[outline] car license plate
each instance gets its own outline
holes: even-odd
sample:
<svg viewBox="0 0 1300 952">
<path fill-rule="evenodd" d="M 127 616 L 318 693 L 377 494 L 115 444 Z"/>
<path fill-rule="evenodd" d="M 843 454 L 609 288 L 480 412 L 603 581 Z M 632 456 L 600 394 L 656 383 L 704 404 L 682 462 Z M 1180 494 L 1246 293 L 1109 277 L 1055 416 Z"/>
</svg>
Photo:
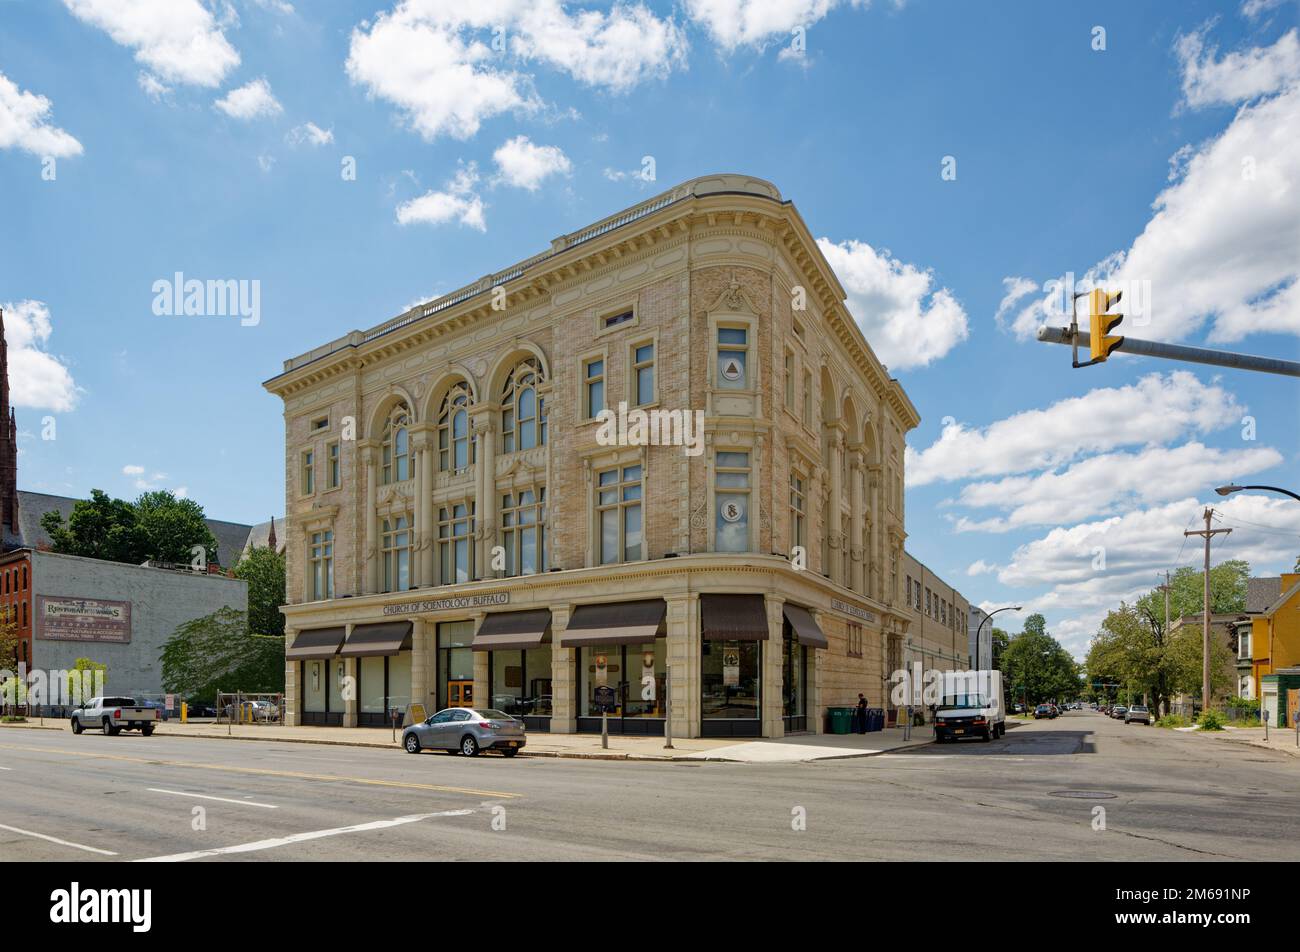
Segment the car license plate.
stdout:
<svg viewBox="0 0 1300 952">
<path fill-rule="evenodd" d="M 515 741 L 509 741 L 509 746 L 513 747 L 517 747 L 519 742 Z"/>
<path fill-rule="evenodd" d="M 964 734 L 966 730 L 962 729 L 956 729 L 952 732 L 955 734 Z"/>
</svg>

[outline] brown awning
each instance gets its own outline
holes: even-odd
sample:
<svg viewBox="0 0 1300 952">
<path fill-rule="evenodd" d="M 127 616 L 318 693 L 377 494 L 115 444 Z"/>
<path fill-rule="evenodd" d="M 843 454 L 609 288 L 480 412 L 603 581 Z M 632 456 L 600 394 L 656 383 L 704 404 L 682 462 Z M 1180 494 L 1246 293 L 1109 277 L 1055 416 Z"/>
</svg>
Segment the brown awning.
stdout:
<svg viewBox="0 0 1300 952">
<path fill-rule="evenodd" d="M 334 657 L 344 639 L 346 629 L 341 626 L 324 628 L 308 629 L 299 632 L 292 645 L 286 647 L 286 660 L 312 660 Z"/>
<path fill-rule="evenodd" d="M 809 611 L 802 607 L 786 603 L 783 609 L 785 618 L 790 623 L 799 643 L 809 647 L 825 649 L 829 647 L 828 640 Z"/>
<path fill-rule="evenodd" d="M 366 624 L 354 626 L 351 635 L 341 648 L 340 655 L 346 657 L 359 657 L 390 656 L 398 654 L 401 650 L 410 648 L 412 644 L 412 622 L 408 621 Z"/>
<path fill-rule="evenodd" d="M 474 651 L 509 650 L 521 650 L 534 649 L 551 642 L 551 612 L 547 609 L 491 613 L 486 616 L 475 635 L 471 647 Z"/>
<path fill-rule="evenodd" d="M 763 595 L 743 594 L 703 594 L 701 598 L 703 639 L 716 641 L 737 640 L 751 641 L 768 640 L 769 634 L 765 605 Z"/>
<path fill-rule="evenodd" d="M 665 635 L 664 621 L 666 613 L 666 604 L 661 598 L 637 601 L 578 606 L 572 614 L 569 624 L 561 639 L 562 647 L 577 647 L 587 645 L 627 644 L 649 643 Z"/>
</svg>

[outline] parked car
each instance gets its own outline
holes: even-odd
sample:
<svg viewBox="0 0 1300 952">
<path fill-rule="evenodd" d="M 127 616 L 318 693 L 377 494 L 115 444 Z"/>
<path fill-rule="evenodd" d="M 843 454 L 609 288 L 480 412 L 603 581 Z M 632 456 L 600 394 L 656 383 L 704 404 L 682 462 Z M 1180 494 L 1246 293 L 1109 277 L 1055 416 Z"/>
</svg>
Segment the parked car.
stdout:
<svg viewBox="0 0 1300 952">
<path fill-rule="evenodd" d="M 1123 720 L 1129 709 L 1125 706 L 1119 705 L 1121 706 L 1115 706 L 1112 710 L 1111 716 L 1115 719 Z"/>
<path fill-rule="evenodd" d="M 501 711 L 491 709 L 449 708 L 438 712 L 419 723 L 408 726 L 403 732 L 402 744 L 407 753 L 419 753 L 424 749 L 447 750 L 474 757 L 482 750 L 497 750 L 507 757 L 514 757 L 526 744 L 526 732 L 523 722 Z"/>
<path fill-rule="evenodd" d="M 188 703 L 186 709 L 188 718 L 215 718 L 217 714 L 215 707 L 210 704 L 199 702 Z"/>
<path fill-rule="evenodd" d="M 279 708 L 271 702 L 266 700 L 249 700 L 240 701 L 240 710 L 243 716 L 236 719 L 234 702 L 225 706 L 223 714 L 225 718 L 245 722 L 249 721 L 270 723 L 279 721 Z"/>
<path fill-rule="evenodd" d="M 73 733 L 78 735 L 87 729 L 101 729 L 105 735 L 115 736 L 122 730 L 139 729 L 144 736 L 151 735 L 158 720 L 158 711 L 153 708 L 137 704 L 134 698 L 122 696 L 101 696 L 94 698 L 75 708 L 70 717 Z"/>
<path fill-rule="evenodd" d="M 165 702 L 154 700 L 145 700 L 140 702 L 140 706 L 150 708 L 158 711 L 158 716 L 161 721 L 166 722 L 169 718 L 169 713 L 166 708 Z"/>
<path fill-rule="evenodd" d="M 1125 725 L 1138 721 L 1147 726 L 1151 725 L 1151 716 L 1147 707 L 1139 705 L 1135 705 L 1128 710 L 1125 716 Z"/>
<path fill-rule="evenodd" d="M 1024 713 L 1026 709 L 1024 704 L 1020 703 L 1016 703 L 1014 706 L 1014 712 L 1018 714 Z"/>
<path fill-rule="evenodd" d="M 1052 709 L 1051 705 L 1047 704 L 1039 704 L 1034 711 L 1034 719 L 1050 718 L 1055 716 Z"/>
</svg>

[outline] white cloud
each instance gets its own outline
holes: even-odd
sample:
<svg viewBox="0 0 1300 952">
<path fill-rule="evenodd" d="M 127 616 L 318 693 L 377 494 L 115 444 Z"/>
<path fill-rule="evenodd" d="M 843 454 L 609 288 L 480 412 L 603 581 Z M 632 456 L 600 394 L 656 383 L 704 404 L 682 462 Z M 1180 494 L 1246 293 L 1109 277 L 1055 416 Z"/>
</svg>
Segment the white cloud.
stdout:
<svg viewBox="0 0 1300 952">
<path fill-rule="evenodd" d="M 955 346 L 969 336 L 967 316 L 961 305 L 947 288 L 936 287 L 932 272 L 898 260 L 885 248 L 879 252 L 864 242 L 849 240 L 838 244 L 822 237 L 817 243 L 846 290 L 848 308 L 857 321 L 872 348 L 883 363 L 896 370 L 925 366 L 943 357 Z"/>
<path fill-rule="evenodd" d="M 301 125 L 295 127 L 286 134 L 286 141 L 292 145 L 308 144 L 315 147 L 323 146 L 334 142 L 334 137 L 332 129 L 322 129 L 313 122 L 309 121 Z"/>
<path fill-rule="evenodd" d="M 0 149 L 18 148 L 37 156 L 69 157 L 82 154 L 83 148 L 80 142 L 67 132 L 51 123 L 50 114 L 53 106 L 47 97 L 19 89 L 15 83 L 0 72 Z"/>
<path fill-rule="evenodd" d="M 822 19 L 834 8 L 845 5 L 844 0 L 686 0 L 685 7 L 688 15 L 708 33 L 718 47 L 728 52 L 745 45 L 759 47 L 773 40 L 787 40 L 795 27 L 808 28 Z M 867 6 L 867 0 L 851 0 L 847 5 L 858 8 Z"/>
<path fill-rule="evenodd" d="M 620 4 L 607 11 L 581 9 L 571 15 L 560 0 L 498 0 L 454 7 L 436 0 L 402 0 L 391 10 L 353 29 L 346 69 L 351 80 L 399 107 L 411 128 L 429 141 L 446 134 L 463 140 L 476 135 L 483 121 L 506 112 L 536 113 L 544 106 L 529 77 L 515 68 L 531 60 L 544 64 L 588 85 L 621 92 L 684 65 L 687 46 L 684 33 L 671 18 L 661 20 L 642 4 Z"/>
<path fill-rule="evenodd" d="M 257 162 L 261 171 L 265 173 L 271 172 L 276 161 L 275 156 L 267 154 L 262 154 L 257 157 Z"/>
<path fill-rule="evenodd" d="M 269 83 L 262 77 L 231 91 L 225 96 L 214 103 L 215 107 L 230 117 L 245 121 L 279 115 L 284 109 L 272 93 Z"/>
<path fill-rule="evenodd" d="M 499 170 L 499 179 L 509 185 L 535 191 L 547 177 L 557 174 L 568 175 L 572 169 L 572 163 L 558 146 L 540 146 L 533 144 L 527 136 L 519 135 L 508 140 L 494 152 L 494 159 Z"/>
<path fill-rule="evenodd" d="M 1026 410 L 976 430 L 955 422 L 945 427 L 937 441 L 920 451 L 906 448 L 905 468 L 909 486 L 1041 470 L 1065 464 L 1086 453 L 1104 452 L 1121 446 L 1168 442 L 1193 433 L 1206 433 L 1239 423 L 1245 411 L 1233 395 L 1217 384 L 1204 384 L 1189 371 L 1176 371 L 1164 376 L 1154 372 L 1125 387 L 1095 389 L 1083 396 L 1064 399 L 1044 409 Z"/>
<path fill-rule="evenodd" d="M 1300 80 L 1300 39 L 1295 28 L 1283 35 L 1271 47 L 1255 47 L 1227 54 L 1216 60 L 1217 47 L 1205 45 L 1208 27 L 1179 38 L 1175 45 L 1175 52 L 1182 70 L 1182 86 L 1185 104 L 1193 108 L 1242 102 L 1260 95 L 1272 94 Z"/>
<path fill-rule="evenodd" d="M 967 575 L 973 577 L 985 574 L 989 574 L 997 571 L 997 566 L 989 563 L 980 558 L 969 565 L 966 571 Z"/>
<path fill-rule="evenodd" d="M 1230 483 L 1281 464 L 1285 459 L 1277 450 L 1265 447 L 1227 451 L 1193 441 L 1177 447 L 1148 446 L 1139 451 L 1102 454 L 1078 462 L 1061 471 L 1050 471 L 1031 476 L 1015 476 L 966 484 L 957 501 L 968 508 L 997 508 L 1008 512 L 1007 517 L 977 522 L 958 520 L 957 531 L 1009 531 L 1027 526 L 1056 525 L 1184 497 L 1210 487 Z"/>
<path fill-rule="evenodd" d="M 475 164 L 470 163 L 462 167 L 442 191 L 429 190 L 424 195 L 400 204 L 395 212 L 399 225 L 426 224 L 438 225 L 453 221 L 486 233 L 485 206 L 476 190 L 479 179 Z"/>
<path fill-rule="evenodd" d="M 141 466 L 133 464 L 128 464 L 123 466 L 122 473 L 129 476 L 140 476 L 144 474 L 145 468 Z"/>
<path fill-rule="evenodd" d="M 62 360 L 45 349 L 53 330 L 48 306 L 40 301 L 24 300 L 13 303 L 0 303 L 8 349 L 9 378 L 11 385 L 11 401 L 14 406 L 48 409 L 61 412 L 75 409 L 80 394 L 69 370 Z"/>
<path fill-rule="evenodd" d="M 1001 300 L 995 316 L 995 321 L 999 327 L 1005 329 L 1007 316 L 1023 298 L 1039 289 L 1039 284 L 1033 280 L 1025 277 L 1008 276 L 1003 278 L 1004 296 Z"/>
<path fill-rule="evenodd" d="M 293 5 L 285 0 L 253 0 L 253 3 L 260 8 L 284 15 L 292 15 L 295 11 Z"/>
<path fill-rule="evenodd" d="M 64 0 L 65 6 L 79 19 L 104 31 L 118 44 L 135 50 L 135 59 L 163 80 L 211 88 L 220 85 L 228 73 L 240 64 L 240 57 L 207 7 L 196 0 Z"/>
<path fill-rule="evenodd" d="M 1206 501 L 1191 497 L 1154 508 L 1131 511 L 1121 516 L 1054 529 L 1045 536 L 1017 548 L 1008 564 L 998 572 L 998 581 L 1014 587 L 1047 586 L 1045 594 L 1024 600 L 1026 611 L 1040 611 L 1049 618 L 1049 627 L 1077 657 L 1082 655 L 1106 612 L 1149 591 L 1157 583 L 1156 572 L 1182 565 L 1200 565 L 1200 539 L 1183 537 L 1184 529 L 1202 527 L 1201 515 Z M 1300 542 L 1300 507 L 1288 499 L 1241 493 L 1225 499 L 1211 497 L 1219 515 L 1214 527 L 1233 527 L 1232 535 L 1218 538 L 1212 550 L 1213 563 L 1232 558 L 1247 559 L 1256 575 L 1290 569 Z M 1096 568 L 1099 552 L 1104 554 L 1105 568 Z"/>
<path fill-rule="evenodd" d="M 141 71 L 138 75 L 137 80 L 139 87 L 149 98 L 155 102 L 161 101 L 171 92 L 171 88 L 162 82 L 155 76 L 147 71 Z"/>
</svg>

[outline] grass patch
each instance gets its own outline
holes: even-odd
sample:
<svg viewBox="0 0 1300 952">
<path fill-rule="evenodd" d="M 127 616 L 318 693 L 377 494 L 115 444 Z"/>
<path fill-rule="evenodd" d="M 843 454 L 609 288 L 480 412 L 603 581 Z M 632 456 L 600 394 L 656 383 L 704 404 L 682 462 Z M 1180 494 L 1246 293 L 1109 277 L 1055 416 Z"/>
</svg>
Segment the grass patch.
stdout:
<svg viewBox="0 0 1300 952">
<path fill-rule="evenodd" d="M 1155 726 L 1168 729 L 1188 727 L 1192 726 L 1192 721 L 1183 715 L 1170 714 L 1159 718 L 1155 723 Z"/>
<path fill-rule="evenodd" d="M 0 720 L 0 722 L 9 723 L 25 723 L 27 719 L 25 717 L 16 715 L 4 715 Z"/>
<path fill-rule="evenodd" d="M 1198 722 L 1199 729 L 1206 731 L 1223 731 L 1223 722 L 1221 716 L 1217 713 L 1213 711 L 1205 711 L 1201 716 Z"/>
</svg>

